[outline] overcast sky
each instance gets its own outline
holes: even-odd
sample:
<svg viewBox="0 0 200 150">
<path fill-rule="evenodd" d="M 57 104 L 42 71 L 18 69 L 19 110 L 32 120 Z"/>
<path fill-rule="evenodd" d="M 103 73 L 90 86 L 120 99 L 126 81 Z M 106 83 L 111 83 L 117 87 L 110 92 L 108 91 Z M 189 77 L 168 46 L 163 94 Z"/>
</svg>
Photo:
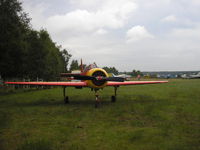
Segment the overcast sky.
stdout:
<svg viewBox="0 0 200 150">
<path fill-rule="evenodd" d="M 83 58 L 84 63 L 91 63 L 96 62 L 100 67 L 107 66 L 114 66 L 121 71 L 131 71 L 135 69 L 143 71 L 173 71 L 200 70 L 200 0 L 57 0 L 59 1 L 51 0 L 23 0 L 23 7 L 25 12 L 29 13 L 29 17 L 32 18 L 31 23 L 33 28 L 39 30 L 43 28 L 47 29 L 51 36 L 54 42 L 66 49 L 73 55 L 73 59 L 78 59 Z"/>
</svg>

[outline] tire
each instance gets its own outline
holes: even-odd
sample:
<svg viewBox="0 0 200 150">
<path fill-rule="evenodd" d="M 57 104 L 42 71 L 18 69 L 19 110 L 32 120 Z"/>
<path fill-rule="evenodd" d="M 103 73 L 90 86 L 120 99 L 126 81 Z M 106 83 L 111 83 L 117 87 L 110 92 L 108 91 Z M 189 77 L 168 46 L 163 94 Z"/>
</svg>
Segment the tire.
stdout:
<svg viewBox="0 0 200 150">
<path fill-rule="evenodd" d="M 67 95 L 64 99 L 65 104 L 68 104 L 69 102 L 69 97 Z"/>
<path fill-rule="evenodd" d="M 114 102 L 112 103 L 116 102 L 116 97 L 115 96 L 111 96 L 111 102 Z"/>
</svg>

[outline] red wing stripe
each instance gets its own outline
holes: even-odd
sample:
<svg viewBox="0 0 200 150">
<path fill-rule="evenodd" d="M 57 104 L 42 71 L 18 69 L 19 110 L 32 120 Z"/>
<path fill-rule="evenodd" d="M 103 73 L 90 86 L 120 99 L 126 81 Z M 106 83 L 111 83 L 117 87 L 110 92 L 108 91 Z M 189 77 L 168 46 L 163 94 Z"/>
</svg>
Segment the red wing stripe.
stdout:
<svg viewBox="0 0 200 150">
<path fill-rule="evenodd" d="M 42 85 L 57 86 L 87 86 L 86 82 L 5 82 L 5 84 L 21 85 Z M 128 85 L 135 85 L 150 84 L 165 83 L 169 82 L 167 81 L 127 81 L 125 82 L 109 82 L 108 81 L 107 86 L 113 86 Z"/>
<path fill-rule="evenodd" d="M 42 85 L 57 86 L 87 86 L 86 82 L 5 82 L 5 84 L 21 85 Z"/>
<path fill-rule="evenodd" d="M 169 81 L 127 81 L 123 82 L 109 82 L 108 81 L 107 86 L 113 86 L 128 85 L 135 85 L 150 84 L 155 84 L 162 83 L 166 83 Z"/>
</svg>

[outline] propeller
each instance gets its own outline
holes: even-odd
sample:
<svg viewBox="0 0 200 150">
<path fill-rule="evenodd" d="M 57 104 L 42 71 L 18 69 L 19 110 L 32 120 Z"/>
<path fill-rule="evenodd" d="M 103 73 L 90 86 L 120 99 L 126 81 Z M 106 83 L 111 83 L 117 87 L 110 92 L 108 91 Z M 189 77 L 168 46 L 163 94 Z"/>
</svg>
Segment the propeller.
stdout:
<svg viewBox="0 0 200 150">
<path fill-rule="evenodd" d="M 124 78 L 120 77 L 105 77 L 106 79 L 104 80 L 109 81 L 120 82 L 124 82 L 126 80 Z"/>
<path fill-rule="evenodd" d="M 124 82 L 125 79 L 121 77 L 111 77 L 97 76 L 98 77 L 93 76 L 89 76 L 77 74 L 73 74 L 63 73 L 60 75 L 63 77 L 72 77 L 76 80 L 97 80 L 101 81 L 102 80 L 107 81 L 120 82 Z"/>
</svg>

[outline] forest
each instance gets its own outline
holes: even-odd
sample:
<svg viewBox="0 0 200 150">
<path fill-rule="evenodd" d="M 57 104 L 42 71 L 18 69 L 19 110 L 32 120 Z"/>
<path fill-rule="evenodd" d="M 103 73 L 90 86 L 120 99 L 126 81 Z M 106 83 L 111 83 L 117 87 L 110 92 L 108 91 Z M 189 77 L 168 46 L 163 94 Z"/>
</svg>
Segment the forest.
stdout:
<svg viewBox="0 0 200 150">
<path fill-rule="evenodd" d="M 40 78 L 44 80 L 55 80 L 61 72 L 68 72 L 67 67 L 71 56 L 66 49 L 62 49 L 62 46 L 56 44 L 51 38 L 47 30 L 43 29 L 37 31 L 32 28 L 30 23 L 31 19 L 28 14 L 23 11 L 22 4 L 17 0 L 1 0 L 0 3 L 0 72 L 1 78 L 6 79 L 10 79 L 15 78 L 22 79 L 27 78 L 32 80 L 36 80 L 36 78 Z"/>
</svg>

